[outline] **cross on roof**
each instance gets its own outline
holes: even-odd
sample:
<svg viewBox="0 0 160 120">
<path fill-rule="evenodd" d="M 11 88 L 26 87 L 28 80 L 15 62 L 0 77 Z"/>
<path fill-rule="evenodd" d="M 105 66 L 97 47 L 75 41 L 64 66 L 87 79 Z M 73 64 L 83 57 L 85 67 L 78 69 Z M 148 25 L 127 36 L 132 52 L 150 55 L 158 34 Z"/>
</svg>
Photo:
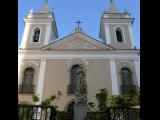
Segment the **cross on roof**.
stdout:
<svg viewBox="0 0 160 120">
<path fill-rule="evenodd" d="M 78 24 L 78 28 L 79 28 L 79 24 L 82 23 L 82 22 L 78 20 L 77 22 L 74 22 Z"/>
</svg>

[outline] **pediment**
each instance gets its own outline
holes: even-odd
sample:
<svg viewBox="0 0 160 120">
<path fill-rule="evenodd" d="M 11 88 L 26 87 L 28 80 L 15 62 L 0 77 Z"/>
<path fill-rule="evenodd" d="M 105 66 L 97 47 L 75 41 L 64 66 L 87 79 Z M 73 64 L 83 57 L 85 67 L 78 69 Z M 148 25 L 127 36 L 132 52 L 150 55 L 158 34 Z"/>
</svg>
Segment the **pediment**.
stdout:
<svg viewBox="0 0 160 120">
<path fill-rule="evenodd" d="M 95 39 L 88 36 L 82 33 L 78 32 L 73 34 L 72 34 L 63 38 L 59 40 L 44 48 L 42 49 L 45 50 L 99 50 L 114 49 L 110 47 L 105 44 L 102 43 L 96 40 Z"/>
</svg>

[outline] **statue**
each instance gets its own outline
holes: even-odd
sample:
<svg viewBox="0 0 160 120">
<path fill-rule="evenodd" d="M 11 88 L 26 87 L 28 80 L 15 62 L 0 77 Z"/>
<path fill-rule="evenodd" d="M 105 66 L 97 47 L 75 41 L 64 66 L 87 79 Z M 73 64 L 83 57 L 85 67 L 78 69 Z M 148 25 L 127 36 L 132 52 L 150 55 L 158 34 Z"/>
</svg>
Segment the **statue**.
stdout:
<svg viewBox="0 0 160 120">
<path fill-rule="evenodd" d="M 87 91 L 87 86 L 85 78 L 86 78 L 85 70 L 84 70 L 82 65 L 79 65 L 79 67 L 76 72 L 77 76 L 76 74 L 76 96 L 75 103 L 84 102 L 88 101 L 87 100 L 87 95 L 86 97 Z"/>
</svg>

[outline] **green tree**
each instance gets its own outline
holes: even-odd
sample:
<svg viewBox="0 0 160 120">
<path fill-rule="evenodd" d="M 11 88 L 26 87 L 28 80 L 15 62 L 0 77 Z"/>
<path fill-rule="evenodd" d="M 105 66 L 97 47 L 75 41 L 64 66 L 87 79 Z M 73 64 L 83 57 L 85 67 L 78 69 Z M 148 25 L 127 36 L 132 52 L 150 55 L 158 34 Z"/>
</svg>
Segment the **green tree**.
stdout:
<svg viewBox="0 0 160 120">
<path fill-rule="evenodd" d="M 52 105 L 52 103 L 56 98 L 56 96 L 54 95 L 49 96 L 48 98 L 41 102 L 41 105 L 45 106 Z"/>
<path fill-rule="evenodd" d="M 35 103 L 39 101 L 40 99 L 38 95 L 34 94 L 32 96 L 32 101 Z"/>
<path fill-rule="evenodd" d="M 134 85 L 129 85 L 127 86 L 126 84 L 125 88 L 126 87 L 128 91 L 127 92 L 125 95 L 128 95 L 129 99 L 129 103 L 131 107 L 132 106 L 140 105 L 140 91 L 139 87 L 138 87 Z"/>
<path fill-rule="evenodd" d="M 46 106 L 52 105 L 53 106 L 56 108 L 58 107 L 55 105 L 57 101 L 58 101 L 62 95 L 61 91 L 59 91 L 58 90 L 57 95 L 52 95 L 47 98 L 41 102 L 41 105 Z M 32 97 L 32 101 L 35 103 L 39 102 L 40 99 L 38 95 L 34 94 Z M 54 100 L 58 100 L 56 101 Z"/>
<path fill-rule="evenodd" d="M 103 112 L 108 108 L 107 104 L 108 106 L 108 90 L 107 92 L 106 88 L 102 89 L 100 89 L 100 92 L 96 94 L 96 98 L 98 101 L 98 106 L 99 112 Z"/>
<path fill-rule="evenodd" d="M 129 100 L 129 96 L 127 95 L 112 95 L 109 99 L 110 108 L 111 107 L 128 107 L 130 104 Z"/>
</svg>

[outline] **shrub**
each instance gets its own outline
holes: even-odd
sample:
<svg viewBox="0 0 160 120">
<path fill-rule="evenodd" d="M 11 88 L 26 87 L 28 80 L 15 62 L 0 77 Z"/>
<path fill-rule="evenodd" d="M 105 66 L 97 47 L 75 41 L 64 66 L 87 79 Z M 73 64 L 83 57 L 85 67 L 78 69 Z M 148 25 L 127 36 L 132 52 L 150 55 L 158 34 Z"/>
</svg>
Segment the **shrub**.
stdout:
<svg viewBox="0 0 160 120">
<path fill-rule="evenodd" d="M 107 109 L 108 105 L 107 107 L 108 101 L 108 91 L 104 88 L 105 89 L 100 89 L 100 93 L 98 93 L 96 94 L 96 98 L 98 101 L 98 108 L 99 112 L 103 112 Z"/>
<path fill-rule="evenodd" d="M 56 101 L 54 100 L 57 100 L 58 101 L 62 95 L 61 91 L 59 91 L 58 90 L 57 95 L 52 95 L 50 96 L 46 99 L 41 102 L 41 105 L 46 106 L 52 105 L 56 108 L 59 107 L 55 105 Z M 32 100 L 34 103 L 39 102 L 40 98 L 38 97 L 39 96 L 34 94 L 32 97 Z M 53 104 L 53 102 L 54 102 L 54 103 Z"/>
<path fill-rule="evenodd" d="M 125 95 L 112 95 L 109 100 L 110 101 L 109 104 L 110 102 L 110 107 L 128 107 L 130 104 L 129 100 L 129 96 Z"/>
<path fill-rule="evenodd" d="M 33 94 L 32 99 L 33 102 L 35 103 L 39 101 L 39 97 L 37 95 Z"/>
</svg>

